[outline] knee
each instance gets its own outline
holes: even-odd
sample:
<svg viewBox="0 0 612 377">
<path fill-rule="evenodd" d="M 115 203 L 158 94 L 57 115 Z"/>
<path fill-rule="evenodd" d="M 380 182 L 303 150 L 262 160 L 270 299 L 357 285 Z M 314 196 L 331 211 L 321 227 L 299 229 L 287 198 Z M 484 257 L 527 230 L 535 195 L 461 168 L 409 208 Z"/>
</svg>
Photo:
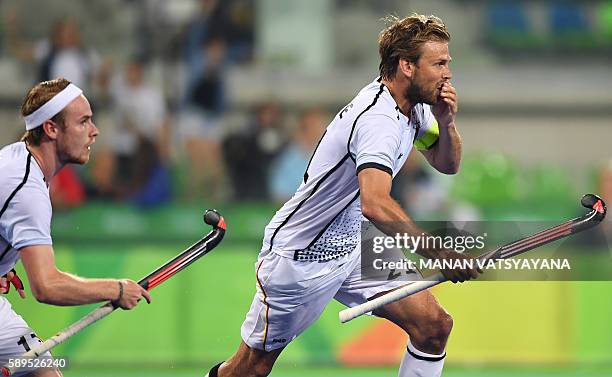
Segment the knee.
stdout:
<svg viewBox="0 0 612 377">
<path fill-rule="evenodd" d="M 418 343 L 421 347 L 438 353 L 443 351 L 446 345 L 447 340 L 451 332 L 453 325 L 453 318 L 444 309 L 440 308 L 435 314 L 427 317 L 417 325 L 415 330 L 410 334 L 413 344 Z"/>
<path fill-rule="evenodd" d="M 445 311 L 441 309 L 441 313 L 435 320 L 435 327 L 438 329 L 435 333 L 435 337 L 447 339 L 450 334 L 452 330 L 453 324 L 453 319 L 451 315 Z"/>
</svg>

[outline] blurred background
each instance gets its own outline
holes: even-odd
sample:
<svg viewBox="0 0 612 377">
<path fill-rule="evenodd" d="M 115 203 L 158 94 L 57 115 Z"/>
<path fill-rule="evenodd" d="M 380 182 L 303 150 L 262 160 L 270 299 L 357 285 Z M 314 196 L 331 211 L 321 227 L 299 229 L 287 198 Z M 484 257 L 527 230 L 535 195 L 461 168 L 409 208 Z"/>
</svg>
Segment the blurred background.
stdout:
<svg viewBox="0 0 612 377">
<path fill-rule="evenodd" d="M 452 33 L 453 82 L 460 96 L 459 125 L 465 152 L 461 173 L 450 178 L 435 173 L 415 154 L 394 182 L 394 196 L 416 220 L 564 220 L 582 212 L 577 202 L 583 192 L 595 192 L 612 201 L 612 1 L 360 0 L 92 0 L 85 2 L 65 0 L 0 0 L 0 140 L 3 145 L 18 140 L 24 129 L 18 110 L 28 89 L 38 81 L 64 76 L 85 90 L 101 132 L 89 165 L 65 167 L 50 185 L 54 210 L 53 233 L 59 267 L 84 276 L 130 277 L 137 280 L 209 231 L 200 219 L 205 208 L 218 208 L 230 223 L 226 240 L 216 251 L 154 291 L 154 305 L 116 313 L 56 349 L 55 355 L 68 357 L 72 365 L 65 376 L 201 375 L 213 364 L 230 356 L 239 343 L 239 329 L 255 291 L 254 266 L 266 222 L 297 187 L 314 147 L 330 119 L 378 74 L 377 37 L 386 15 L 434 14 L 444 19 Z M 480 282 L 467 287 L 445 286 L 435 288 L 441 302 L 455 317 L 455 327 L 449 343 L 446 376 L 612 376 L 612 305 L 609 282 Z M 342 326 L 336 318 L 340 306 L 333 303 L 314 326 L 287 348 L 272 375 L 394 376 L 407 339 L 384 321 L 364 317 Z M 44 339 L 84 315 L 94 307 L 58 308 L 10 297 L 16 309 Z M 596 252 L 607 254 L 612 227 L 609 221 L 601 227 L 604 241 L 593 243 Z"/>
</svg>

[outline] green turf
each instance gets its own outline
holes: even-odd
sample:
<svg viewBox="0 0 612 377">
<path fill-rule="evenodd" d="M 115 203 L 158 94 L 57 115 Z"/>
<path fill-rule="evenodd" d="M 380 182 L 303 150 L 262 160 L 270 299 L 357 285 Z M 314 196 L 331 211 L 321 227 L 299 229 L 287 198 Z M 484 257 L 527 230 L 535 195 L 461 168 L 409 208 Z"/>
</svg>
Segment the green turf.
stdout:
<svg viewBox="0 0 612 377">
<path fill-rule="evenodd" d="M 443 377 L 577 377 L 608 377 L 612 375 L 612 368 L 593 368 L 583 367 L 561 368 L 503 368 L 499 367 L 463 368 L 450 366 L 444 369 Z M 397 368 L 330 368 L 308 367 L 285 367 L 277 368 L 271 373 L 270 377 L 393 377 L 397 376 Z M 161 368 L 153 370 L 146 369 L 122 370 L 115 369 L 104 371 L 87 369 L 64 370 L 64 377 L 141 377 L 174 376 L 185 377 L 189 376 L 200 377 L 204 375 L 204 369 Z"/>
</svg>

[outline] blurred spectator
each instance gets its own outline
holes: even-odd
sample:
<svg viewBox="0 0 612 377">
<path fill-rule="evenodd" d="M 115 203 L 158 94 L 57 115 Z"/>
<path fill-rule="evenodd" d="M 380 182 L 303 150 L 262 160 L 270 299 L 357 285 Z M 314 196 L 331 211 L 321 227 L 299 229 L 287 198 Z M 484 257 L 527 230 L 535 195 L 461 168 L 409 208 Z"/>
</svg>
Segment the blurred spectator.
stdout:
<svg viewBox="0 0 612 377">
<path fill-rule="evenodd" d="M 294 133 L 292 143 L 274 160 L 270 169 L 269 185 L 272 199 L 276 202 L 284 202 L 291 198 L 304 179 L 304 175 L 310 159 L 327 125 L 328 121 L 326 114 L 320 108 L 314 108 L 304 112 L 301 116 L 297 127 Z"/>
<path fill-rule="evenodd" d="M 96 158 L 93 176 L 99 196 L 107 196 L 131 200 L 143 206 L 150 206 L 162 203 L 170 199 L 171 185 L 170 175 L 168 171 L 170 141 L 170 128 L 165 101 L 161 90 L 146 80 L 146 60 L 134 57 L 127 65 L 123 75 L 114 79 L 110 89 L 117 118 L 116 127 L 110 136 L 110 150 L 100 152 Z M 112 156 L 104 156 L 105 152 Z"/>
<path fill-rule="evenodd" d="M 197 97 L 202 88 L 203 80 L 210 85 L 214 85 L 212 94 L 207 95 L 215 98 L 208 102 L 207 110 L 212 110 L 218 113 L 223 110 L 225 100 L 221 77 L 223 73 L 221 69 L 225 65 L 250 61 L 253 53 L 254 33 L 253 14 L 254 4 L 253 0 L 229 0 L 225 1 L 211 0 L 200 0 L 200 12 L 188 25 L 185 37 L 185 49 L 184 53 L 186 69 L 185 95 L 184 99 L 188 105 Z"/>
<path fill-rule="evenodd" d="M 151 84 L 146 75 L 147 61 L 141 57 L 136 57 L 131 59 L 125 68 L 124 74 L 113 81 L 111 91 L 118 127 L 112 143 L 115 153 L 122 158 L 131 158 L 135 156 L 136 146 L 140 137 L 148 139 L 155 145 L 161 160 L 167 161 L 169 157 L 169 149 L 171 144 L 170 135 L 170 127 L 167 108 L 161 88 Z"/>
<path fill-rule="evenodd" d="M 223 71 L 226 51 L 224 41 L 218 38 L 214 38 L 205 42 L 201 47 L 201 54 L 203 57 L 201 70 L 197 76 L 190 82 L 191 87 L 186 96 L 186 105 L 192 110 L 215 117 L 220 116 L 224 109 L 224 105 L 225 96 L 224 92 Z"/>
<path fill-rule="evenodd" d="M 221 134 L 220 125 L 224 109 L 224 77 L 225 45 L 222 39 L 212 39 L 205 42 L 201 47 L 202 61 L 203 67 L 188 89 L 186 99 L 180 115 L 181 131 L 185 144 L 189 162 L 188 196 L 193 199 L 203 195 L 214 202 L 223 198 L 224 180 L 224 172 L 219 141 Z"/>
<path fill-rule="evenodd" d="M 33 44 L 22 39 L 18 34 L 15 22 L 16 14 L 7 19 L 7 27 L 8 45 L 13 54 L 19 58 L 28 61 L 33 61 L 37 63 L 36 81 L 43 81 L 59 77 L 64 77 L 87 92 L 92 89 L 94 81 L 100 78 L 106 71 L 102 64 L 99 56 L 94 49 L 84 46 L 81 40 L 80 29 L 76 20 L 69 18 L 61 19 L 54 24 L 49 37 Z"/>
<path fill-rule="evenodd" d="M 236 200 L 256 200 L 269 199 L 268 177 L 272 161 L 280 154 L 285 143 L 285 136 L 283 132 L 281 111 L 278 104 L 273 102 L 263 104 L 256 109 L 254 118 L 244 132 L 231 135 L 224 140 L 223 145 L 224 158 Z"/>
<path fill-rule="evenodd" d="M 224 1 L 212 0 L 200 0 L 200 12 L 188 25 L 185 41 L 185 56 L 188 72 L 188 82 L 198 76 L 203 66 L 202 57 L 200 53 L 201 47 L 208 40 L 221 38 L 228 45 L 228 60 L 229 64 L 248 62 L 252 59 L 254 40 L 254 0 L 228 0 Z"/>
<path fill-rule="evenodd" d="M 228 23 L 224 25 L 225 29 L 223 34 L 226 38 L 228 46 L 228 55 L 230 63 L 237 64 L 250 63 L 253 57 L 254 43 L 255 38 L 254 34 L 255 24 L 255 0 L 233 0 L 224 2 L 228 9 Z"/>
<path fill-rule="evenodd" d="M 128 168 L 133 174 L 128 185 L 122 188 L 125 190 L 121 193 L 131 202 L 142 208 L 147 208 L 156 206 L 160 204 L 168 202 L 172 199 L 171 180 L 170 174 L 166 166 L 159 157 L 158 147 L 149 139 L 141 135 L 137 149 L 138 153 L 136 157 L 127 162 Z"/>
</svg>

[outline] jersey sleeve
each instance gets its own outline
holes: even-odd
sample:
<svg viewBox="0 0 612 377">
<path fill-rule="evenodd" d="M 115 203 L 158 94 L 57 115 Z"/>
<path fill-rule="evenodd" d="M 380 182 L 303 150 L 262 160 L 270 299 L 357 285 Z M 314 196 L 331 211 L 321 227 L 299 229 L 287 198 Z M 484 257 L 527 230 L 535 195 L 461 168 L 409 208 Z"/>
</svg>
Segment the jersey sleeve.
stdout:
<svg viewBox="0 0 612 377">
<path fill-rule="evenodd" d="M 5 211 L 0 219 L 0 229 L 2 237 L 10 243 L 14 248 L 18 250 L 28 246 L 37 245 L 52 245 L 50 229 L 52 210 L 48 194 L 43 188 L 32 185 L 28 182 L 21 188 L 9 202 Z"/>
<path fill-rule="evenodd" d="M 349 147 L 349 152 L 355 158 L 357 173 L 366 168 L 373 167 L 384 171 L 392 175 L 393 171 L 393 165 L 401 143 L 401 127 L 390 116 L 382 115 L 369 115 L 361 117 L 355 127 L 354 134 Z"/>
<path fill-rule="evenodd" d="M 414 143 L 415 148 L 420 151 L 427 150 L 431 149 L 437 142 L 439 137 L 439 129 L 438 124 L 433 114 L 429 105 L 423 105 L 423 120 L 417 136 Z"/>
</svg>

